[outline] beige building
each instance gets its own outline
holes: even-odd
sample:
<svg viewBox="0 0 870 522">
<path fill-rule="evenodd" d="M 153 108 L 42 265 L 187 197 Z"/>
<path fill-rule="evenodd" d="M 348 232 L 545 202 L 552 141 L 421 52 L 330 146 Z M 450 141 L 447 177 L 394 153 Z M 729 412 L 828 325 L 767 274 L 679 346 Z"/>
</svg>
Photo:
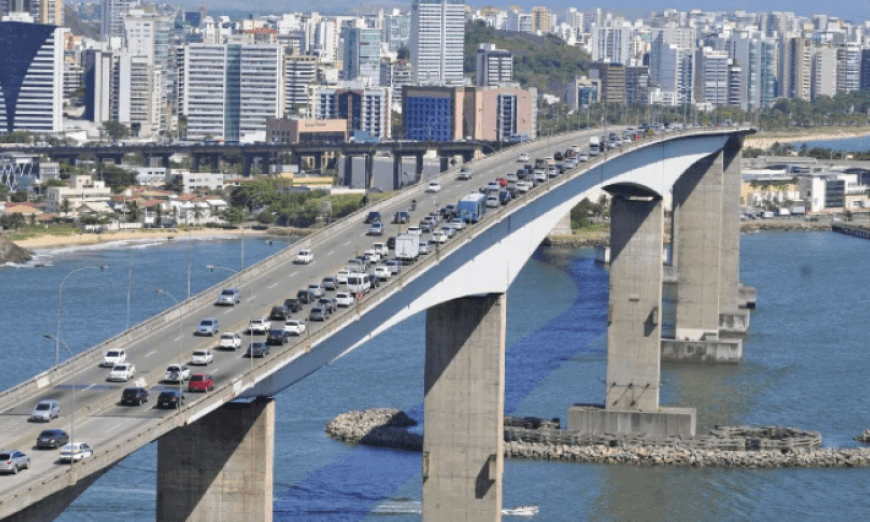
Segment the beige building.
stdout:
<svg viewBox="0 0 870 522">
<path fill-rule="evenodd" d="M 111 189 L 107 187 L 103 181 L 95 181 L 91 175 L 72 175 L 69 187 L 51 187 L 47 189 L 46 211 L 52 213 L 58 213 L 64 205 L 64 200 L 68 200 L 70 212 L 74 212 L 83 205 L 90 204 L 108 203 L 111 197 Z"/>
<path fill-rule="evenodd" d="M 268 118 L 266 124 L 266 141 L 270 143 L 291 144 L 320 142 L 318 143 L 339 143 L 347 141 L 348 133 L 348 123 L 346 119 L 307 119 L 285 118 Z"/>
</svg>

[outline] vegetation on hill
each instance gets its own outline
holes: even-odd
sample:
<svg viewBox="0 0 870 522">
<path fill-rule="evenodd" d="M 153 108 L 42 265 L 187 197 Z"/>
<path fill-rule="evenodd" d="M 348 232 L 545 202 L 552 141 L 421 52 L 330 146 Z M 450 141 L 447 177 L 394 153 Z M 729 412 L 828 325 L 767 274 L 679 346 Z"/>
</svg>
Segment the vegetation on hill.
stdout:
<svg viewBox="0 0 870 522">
<path fill-rule="evenodd" d="M 466 25 L 464 52 L 464 70 L 466 74 L 474 74 L 477 48 L 480 43 L 495 44 L 497 48 L 512 51 L 514 58 L 514 80 L 524 88 L 536 87 L 540 94 L 548 93 L 562 97 L 567 86 L 573 83 L 575 76 L 587 74 L 590 56 L 578 48 L 567 45 L 563 40 L 554 35 L 537 36 L 532 34 L 496 30 L 481 21 L 474 21 Z"/>
</svg>

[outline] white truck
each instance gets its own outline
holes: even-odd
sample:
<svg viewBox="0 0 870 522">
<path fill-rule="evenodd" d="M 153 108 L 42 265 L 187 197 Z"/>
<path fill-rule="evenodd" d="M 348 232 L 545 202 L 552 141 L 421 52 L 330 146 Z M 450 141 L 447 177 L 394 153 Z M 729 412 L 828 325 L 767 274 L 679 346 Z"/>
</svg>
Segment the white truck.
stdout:
<svg viewBox="0 0 870 522">
<path fill-rule="evenodd" d="M 594 157 L 601 153 L 601 139 L 597 136 L 592 136 L 589 140 L 589 156 Z"/>
<path fill-rule="evenodd" d="M 418 235 L 410 234 L 402 234 L 396 237 L 395 245 L 396 259 L 404 263 L 409 263 L 417 260 L 419 256 L 419 245 L 420 239 Z"/>
</svg>

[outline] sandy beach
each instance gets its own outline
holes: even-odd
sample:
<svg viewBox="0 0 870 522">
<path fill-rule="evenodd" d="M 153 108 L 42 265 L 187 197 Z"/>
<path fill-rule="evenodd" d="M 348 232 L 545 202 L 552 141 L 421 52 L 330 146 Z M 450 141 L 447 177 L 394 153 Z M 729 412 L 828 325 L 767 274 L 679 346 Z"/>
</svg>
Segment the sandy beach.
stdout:
<svg viewBox="0 0 870 522">
<path fill-rule="evenodd" d="M 32 250 L 40 249 L 69 247 L 107 243 L 120 241 L 153 240 L 167 240 L 171 237 L 177 239 L 215 237 L 237 237 L 242 234 L 242 230 L 227 230 L 207 228 L 190 230 L 168 229 L 145 229 L 133 231 L 105 232 L 100 234 L 86 233 L 73 236 L 56 236 L 48 235 L 14 242 L 20 247 Z M 264 230 L 257 230 L 245 229 L 245 236 L 264 235 L 268 232 Z"/>
<path fill-rule="evenodd" d="M 816 141 L 855 138 L 870 136 L 870 129 L 850 129 L 834 131 L 816 132 L 807 132 L 775 134 L 761 133 L 748 136 L 745 141 L 745 146 L 766 150 L 772 146 L 775 142 L 784 143 L 789 143 L 809 141 Z"/>
</svg>

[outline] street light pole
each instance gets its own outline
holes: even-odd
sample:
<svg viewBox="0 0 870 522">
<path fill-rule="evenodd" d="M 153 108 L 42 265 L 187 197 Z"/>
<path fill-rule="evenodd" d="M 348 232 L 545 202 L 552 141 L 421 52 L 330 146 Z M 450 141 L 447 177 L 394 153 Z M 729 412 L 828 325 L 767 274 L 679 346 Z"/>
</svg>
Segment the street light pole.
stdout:
<svg viewBox="0 0 870 522">
<path fill-rule="evenodd" d="M 71 420 L 70 437 L 69 441 L 72 445 L 75 441 L 75 425 L 76 391 L 75 385 L 73 383 L 71 386 L 72 391 L 71 412 Z M 50 340 L 54 340 L 56 345 L 63 344 L 72 357 L 73 353 L 67 343 L 61 340 L 59 336 L 55 336 L 46 333 L 42 336 Z M 73 466 L 75 460 L 71 455 L 70 462 L 70 467 Z"/>
<path fill-rule="evenodd" d="M 68 278 L 75 273 L 87 270 L 99 270 L 104 271 L 109 267 L 105 265 L 101 265 L 99 266 L 89 266 L 76 269 L 68 273 L 62 280 L 59 286 L 58 298 L 57 321 L 56 333 L 54 337 L 55 341 L 55 367 L 57 367 L 59 363 L 60 334 L 63 286 Z"/>
</svg>

